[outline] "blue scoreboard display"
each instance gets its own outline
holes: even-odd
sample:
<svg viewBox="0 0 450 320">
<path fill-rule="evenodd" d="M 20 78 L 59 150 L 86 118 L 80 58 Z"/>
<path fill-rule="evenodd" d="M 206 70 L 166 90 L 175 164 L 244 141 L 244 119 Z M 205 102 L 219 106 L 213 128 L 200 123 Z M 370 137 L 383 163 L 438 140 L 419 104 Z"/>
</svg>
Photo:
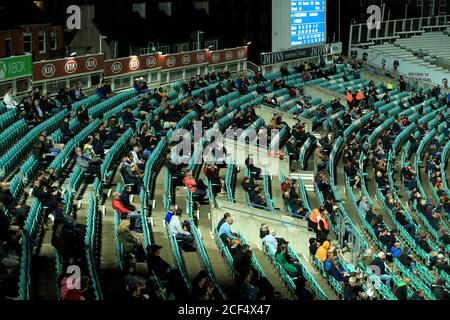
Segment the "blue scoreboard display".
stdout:
<svg viewBox="0 0 450 320">
<path fill-rule="evenodd" d="M 305 1 L 297 0 L 291 0 L 291 45 L 294 46 L 311 45 L 320 44 L 325 42 L 325 20 L 326 16 L 325 12 L 326 0 Z"/>
</svg>

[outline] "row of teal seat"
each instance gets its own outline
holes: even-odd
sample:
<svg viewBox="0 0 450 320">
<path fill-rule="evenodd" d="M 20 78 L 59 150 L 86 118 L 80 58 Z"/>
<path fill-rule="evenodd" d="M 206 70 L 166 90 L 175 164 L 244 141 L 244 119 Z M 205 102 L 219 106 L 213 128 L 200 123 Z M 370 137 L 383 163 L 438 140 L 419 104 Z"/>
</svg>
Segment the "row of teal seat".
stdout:
<svg viewBox="0 0 450 320">
<path fill-rule="evenodd" d="M 89 273 L 89 277 L 91 281 L 93 292 L 96 300 L 103 300 L 103 296 L 97 272 L 97 265 L 95 257 L 99 256 L 100 252 L 100 237 L 99 229 L 100 231 L 99 212 L 98 208 L 97 197 L 91 192 L 88 197 L 89 197 L 89 201 L 87 213 L 86 227 L 86 231 L 84 240 L 85 246 L 85 252 L 87 268 Z"/>
<path fill-rule="evenodd" d="M 0 154 L 1 154 L 11 147 L 17 139 L 18 138 L 24 135 L 28 128 L 27 123 L 24 119 L 20 119 L 20 120 L 14 123 L 0 134 Z"/>
<path fill-rule="evenodd" d="M 23 177 L 25 185 L 26 184 L 28 184 L 36 172 L 39 166 L 39 164 L 37 160 L 33 154 L 31 154 L 23 164 L 20 168 L 20 171 Z"/>
<path fill-rule="evenodd" d="M 39 243 L 39 234 L 40 226 L 43 220 L 43 208 L 40 202 L 35 198 L 32 203 L 30 210 L 24 225 L 24 233 L 22 237 L 22 250 L 20 259 L 19 282 L 18 288 L 19 292 L 18 300 L 30 300 L 31 279 L 32 257 L 34 246 Z"/>
<path fill-rule="evenodd" d="M 4 130 L 5 129 L 12 124 L 17 120 L 19 115 L 17 111 L 15 110 L 10 110 L 0 115 L 0 130 Z"/>
<path fill-rule="evenodd" d="M 128 143 L 134 134 L 134 130 L 132 128 L 128 128 L 113 145 L 106 155 L 100 167 L 101 178 L 103 183 L 106 183 L 110 178 L 113 172 L 112 166 L 118 159 L 123 153 L 125 149 L 130 148 Z"/>
<path fill-rule="evenodd" d="M 71 158 L 73 152 L 77 146 L 84 142 L 88 135 L 92 134 L 98 127 L 102 121 L 97 119 L 93 121 L 81 131 L 77 134 L 68 142 L 57 156 L 53 160 L 49 167 L 55 169 L 55 175 L 58 176 L 60 175 L 65 166 Z"/>
<path fill-rule="evenodd" d="M 121 92 L 114 96 L 95 105 L 91 108 L 88 109 L 88 111 L 89 117 L 93 118 L 97 118 L 103 116 L 104 113 L 110 110 L 114 107 L 120 105 L 120 104 L 130 100 L 133 97 L 137 95 L 137 92 L 133 89 L 128 89 L 128 90 Z"/>
<path fill-rule="evenodd" d="M 51 134 L 55 130 L 58 128 L 67 112 L 66 110 L 63 110 L 57 114 L 49 119 L 45 121 L 31 130 L 11 147 L 7 153 L 2 157 L 0 159 L 0 179 L 2 178 L 14 168 L 19 166 L 19 162 L 26 154 L 30 149 L 41 133 L 45 131 L 47 134 Z"/>
</svg>

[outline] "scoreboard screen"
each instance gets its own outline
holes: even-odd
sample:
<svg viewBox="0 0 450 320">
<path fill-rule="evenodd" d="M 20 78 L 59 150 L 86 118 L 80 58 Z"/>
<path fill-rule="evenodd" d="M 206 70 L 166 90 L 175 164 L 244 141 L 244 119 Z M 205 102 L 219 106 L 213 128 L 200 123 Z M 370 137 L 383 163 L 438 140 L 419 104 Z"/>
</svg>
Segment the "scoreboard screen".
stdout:
<svg viewBox="0 0 450 320">
<path fill-rule="evenodd" d="M 324 43 L 326 39 L 325 38 L 326 0 L 305 1 L 299 0 L 291 0 L 291 46 L 315 45 Z"/>
</svg>

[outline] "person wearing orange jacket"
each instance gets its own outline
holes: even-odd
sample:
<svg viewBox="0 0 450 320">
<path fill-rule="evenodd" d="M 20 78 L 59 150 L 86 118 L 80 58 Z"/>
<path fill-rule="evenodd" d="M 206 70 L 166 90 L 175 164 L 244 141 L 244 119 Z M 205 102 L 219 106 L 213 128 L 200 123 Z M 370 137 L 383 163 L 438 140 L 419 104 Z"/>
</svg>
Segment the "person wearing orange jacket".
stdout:
<svg viewBox="0 0 450 320">
<path fill-rule="evenodd" d="M 345 95 L 346 95 L 347 102 L 349 106 L 352 106 L 354 100 L 351 91 L 347 91 Z"/>
<path fill-rule="evenodd" d="M 315 208 L 317 209 L 313 209 L 309 217 L 309 227 L 313 229 L 316 233 L 316 237 L 319 242 L 326 240 L 329 232 L 329 222 L 327 216 L 326 210 L 322 210 L 322 213 L 319 209 Z"/>
<path fill-rule="evenodd" d="M 327 239 L 329 232 L 329 227 L 328 212 L 324 209 L 323 212 L 321 216 L 317 219 L 317 226 L 316 237 L 319 242 L 322 242 Z"/>
<path fill-rule="evenodd" d="M 328 241 L 324 241 L 322 245 L 318 248 L 315 255 L 317 259 L 323 263 L 326 260 L 328 251 L 330 248 L 330 242 Z"/>
<path fill-rule="evenodd" d="M 359 102 L 363 100 L 364 98 L 364 96 L 362 92 L 358 91 L 357 90 L 356 97 L 357 102 Z"/>
</svg>

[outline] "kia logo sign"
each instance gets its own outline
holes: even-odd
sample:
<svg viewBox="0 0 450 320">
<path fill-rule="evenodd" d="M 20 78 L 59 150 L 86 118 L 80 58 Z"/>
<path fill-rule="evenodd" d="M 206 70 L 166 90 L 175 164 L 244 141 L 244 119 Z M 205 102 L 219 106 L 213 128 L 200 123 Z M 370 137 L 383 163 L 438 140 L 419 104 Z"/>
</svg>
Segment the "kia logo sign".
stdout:
<svg viewBox="0 0 450 320">
<path fill-rule="evenodd" d="M 111 66 L 111 72 L 114 74 L 120 73 L 122 70 L 122 63 L 118 61 L 114 62 Z"/>
<path fill-rule="evenodd" d="M 153 56 L 149 56 L 146 60 L 146 66 L 149 68 L 154 67 L 156 64 L 156 58 Z"/>
<path fill-rule="evenodd" d="M 90 57 L 92 58 L 87 59 L 85 63 L 85 66 L 87 70 L 92 70 L 96 68 L 97 66 L 97 62 L 96 58 Z"/>
<path fill-rule="evenodd" d="M 205 58 L 205 56 L 203 52 L 199 52 L 198 54 L 197 52 L 196 59 L 198 63 L 200 63 L 204 62 Z"/>
<path fill-rule="evenodd" d="M 245 50 L 243 49 L 239 49 L 237 54 L 239 59 L 241 59 L 245 57 Z"/>
<path fill-rule="evenodd" d="M 212 56 L 212 62 L 216 63 L 220 61 L 220 54 L 218 53 L 214 53 Z"/>
<path fill-rule="evenodd" d="M 233 58 L 233 54 L 232 51 L 227 51 L 225 55 L 225 59 L 227 60 L 231 60 Z"/>
<path fill-rule="evenodd" d="M 48 63 L 50 64 L 46 64 L 42 67 L 42 71 L 41 71 L 43 76 L 48 78 L 53 76 L 55 74 L 56 70 L 55 66 L 56 65 Z"/>
<path fill-rule="evenodd" d="M 129 63 L 129 69 L 133 71 L 137 70 L 138 68 L 139 70 L 139 66 L 140 64 L 138 58 L 132 58 Z"/>
<path fill-rule="evenodd" d="M 172 56 L 170 57 L 168 57 L 166 63 L 169 68 L 175 66 L 176 62 L 176 58 Z"/>
<path fill-rule="evenodd" d="M 190 55 L 186 54 L 184 55 L 183 56 L 182 61 L 184 65 L 188 65 L 190 63 L 191 59 Z"/>
<path fill-rule="evenodd" d="M 67 61 L 64 67 L 65 72 L 69 74 L 70 74 L 74 73 L 77 69 L 77 65 L 76 61 L 72 60 L 68 61 Z"/>
</svg>

